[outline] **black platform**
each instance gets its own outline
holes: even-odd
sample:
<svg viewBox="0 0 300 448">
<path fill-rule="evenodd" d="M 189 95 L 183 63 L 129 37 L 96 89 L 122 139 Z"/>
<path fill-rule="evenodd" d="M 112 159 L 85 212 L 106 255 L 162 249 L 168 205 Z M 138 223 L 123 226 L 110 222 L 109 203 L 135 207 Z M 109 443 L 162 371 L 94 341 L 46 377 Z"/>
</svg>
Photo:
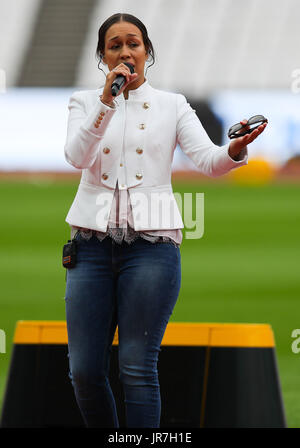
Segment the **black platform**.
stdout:
<svg viewBox="0 0 300 448">
<path fill-rule="evenodd" d="M 286 424 L 277 366 L 273 334 L 269 325 L 169 323 L 161 347 L 158 365 L 162 401 L 161 420 L 161 427 L 176 428 L 284 428 Z M 65 322 L 30 322 L 22 321 L 17 324 L 13 350 L 2 411 L 1 428 L 28 427 L 42 428 L 51 427 L 84 427 L 83 422 L 75 400 L 73 389 L 68 374 L 67 339 Z M 116 334 L 111 356 L 110 381 L 117 405 L 120 427 L 126 428 L 126 421 L 122 387 L 118 375 L 118 343 Z"/>
</svg>

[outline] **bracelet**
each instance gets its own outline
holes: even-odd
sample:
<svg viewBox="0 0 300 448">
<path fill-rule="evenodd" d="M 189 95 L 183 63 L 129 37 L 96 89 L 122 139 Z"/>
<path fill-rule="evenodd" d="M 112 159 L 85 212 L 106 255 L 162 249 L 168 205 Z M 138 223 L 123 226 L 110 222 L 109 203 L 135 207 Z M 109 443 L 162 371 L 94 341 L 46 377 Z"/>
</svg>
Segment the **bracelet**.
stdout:
<svg viewBox="0 0 300 448">
<path fill-rule="evenodd" d="M 113 100 L 113 105 L 111 105 L 107 103 L 102 100 L 102 94 L 100 97 L 101 102 L 107 106 L 111 108 L 115 108 L 115 105 Z"/>
</svg>

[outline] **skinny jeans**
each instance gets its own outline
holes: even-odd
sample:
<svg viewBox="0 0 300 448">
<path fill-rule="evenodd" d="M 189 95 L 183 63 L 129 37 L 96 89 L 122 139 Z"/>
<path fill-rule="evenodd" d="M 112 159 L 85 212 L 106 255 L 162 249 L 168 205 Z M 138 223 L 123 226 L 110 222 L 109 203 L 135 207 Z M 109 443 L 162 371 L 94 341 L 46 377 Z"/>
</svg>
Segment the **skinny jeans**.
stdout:
<svg viewBox="0 0 300 448">
<path fill-rule="evenodd" d="M 108 236 L 100 242 L 94 234 L 87 242 L 78 232 L 75 238 L 77 245 L 77 262 L 75 267 L 67 270 L 65 299 L 68 340 L 69 374 L 77 402 L 86 427 L 119 427 L 119 423 L 114 396 L 109 381 L 110 356 L 115 332 L 118 325 L 118 344 L 119 378 L 123 387 L 126 413 L 126 427 L 156 428 L 160 426 L 161 402 L 157 365 L 158 357 L 163 336 L 179 294 L 181 279 L 181 260 L 180 249 L 171 242 L 152 242 L 139 238 L 130 244 L 123 241 L 120 245 Z"/>
</svg>

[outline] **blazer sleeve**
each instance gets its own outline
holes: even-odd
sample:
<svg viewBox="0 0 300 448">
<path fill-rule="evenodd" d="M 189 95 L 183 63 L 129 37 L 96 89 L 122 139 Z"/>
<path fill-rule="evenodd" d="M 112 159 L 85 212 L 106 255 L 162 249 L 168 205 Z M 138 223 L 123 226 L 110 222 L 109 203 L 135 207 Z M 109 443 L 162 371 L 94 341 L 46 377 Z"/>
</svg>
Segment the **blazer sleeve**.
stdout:
<svg viewBox="0 0 300 448">
<path fill-rule="evenodd" d="M 103 104 L 99 97 L 92 109 L 88 114 L 86 111 L 84 98 L 85 92 L 75 92 L 70 98 L 68 107 L 69 111 L 66 142 L 64 148 L 64 152 L 67 162 L 74 166 L 75 168 L 82 169 L 91 167 L 96 159 L 99 147 L 99 142 L 103 137 L 106 129 L 117 108 L 112 108 Z"/>
<path fill-rule="evenodd" d="M 187 102 L 183 95 L 177 94 L 177 141 L 183 151 L 195 164 L 201 172 L 211 177 L 215 177 L 223 175 L 233 169 L 244 165 L 248 163 L 248 153 L 247 146 L 243 148 L 240 154 L 240 160 L 236 161 L 231 158 L 228 153 L 230 142 L 222 146 L 215 145 L 210 139 L 197 116 L 195 112 Z"/>
</svg>

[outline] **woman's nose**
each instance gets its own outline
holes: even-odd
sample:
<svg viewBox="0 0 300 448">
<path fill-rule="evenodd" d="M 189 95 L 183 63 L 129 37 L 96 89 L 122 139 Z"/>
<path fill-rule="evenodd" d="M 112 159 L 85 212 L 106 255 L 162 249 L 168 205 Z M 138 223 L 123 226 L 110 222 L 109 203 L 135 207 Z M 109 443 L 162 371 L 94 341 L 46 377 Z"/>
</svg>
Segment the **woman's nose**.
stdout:
<svg viewBox="0 0 300 448">
<path fill-rule="evenodd" d="M 130 52 L 128 47 L 124 46 L 123 46 L 121 50 L 121 54 L 120 55 L 122 59 L 126 59 L 130 58 Z"/>
</svg>

